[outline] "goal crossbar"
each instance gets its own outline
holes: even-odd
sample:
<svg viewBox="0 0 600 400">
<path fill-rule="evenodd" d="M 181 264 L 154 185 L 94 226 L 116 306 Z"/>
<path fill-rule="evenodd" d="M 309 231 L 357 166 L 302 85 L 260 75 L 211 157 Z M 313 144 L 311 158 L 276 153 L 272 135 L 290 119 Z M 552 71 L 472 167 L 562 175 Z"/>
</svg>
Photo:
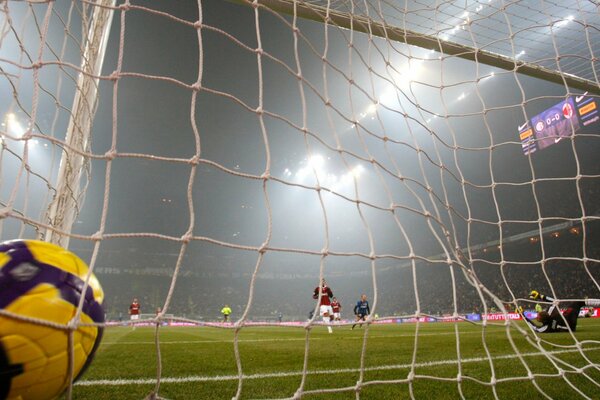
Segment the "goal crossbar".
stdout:
<svg viewBox="0 0 600 400">
<path fill-rule="evenodd" d="M 593 81 L 562 72 L 558 72 L 548 68 L 512 58 L 496 53 L 446 40 L 443 40 L 406 29 L 384 24 L 362 15 L 351 15 L 304 1 L 282 0 L 228 0 L 235 3 L 250 6 L 255 3 L 272 11 L 300 17 L 305 19 L 322 23 L 325 22 L 343 28 L 399 42 L 429 50 L 433 50 L 449 56 L 457 57 L 544 80 L 562 85 L 572 89 L 577 89 L 594 94 L 600 94 L 600 85 Z"/>
</svg>

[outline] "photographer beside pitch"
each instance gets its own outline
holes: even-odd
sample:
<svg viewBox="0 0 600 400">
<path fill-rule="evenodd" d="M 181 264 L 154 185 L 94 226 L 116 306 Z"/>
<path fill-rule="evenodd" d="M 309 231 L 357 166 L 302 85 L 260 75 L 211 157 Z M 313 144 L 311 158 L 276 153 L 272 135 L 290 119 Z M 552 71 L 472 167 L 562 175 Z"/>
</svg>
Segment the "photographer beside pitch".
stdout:
<svg viewBox="0 0 600 400">
<path fill-rule="evenodd" d="M 576 331 L 578 315 L 583 306 L 600 307 L 600 299 L 587 299 L 584 301 L 572 301 L 564 302 L 564 310 L 561 314 L 558 305 L 561 301 L 545 295 L 534 290 L 528 295 L 531 300 L 539 301 L 549 303 L 553 303 L 547 311 L 539 311 L 537 315 L 536 320 L 543 325 L 540 326 L 524 315 L 520 307 L 519 312 L 527 323 L 532 327 L 535 332 L 542 333 L 547 333 Z"/>
</svg>

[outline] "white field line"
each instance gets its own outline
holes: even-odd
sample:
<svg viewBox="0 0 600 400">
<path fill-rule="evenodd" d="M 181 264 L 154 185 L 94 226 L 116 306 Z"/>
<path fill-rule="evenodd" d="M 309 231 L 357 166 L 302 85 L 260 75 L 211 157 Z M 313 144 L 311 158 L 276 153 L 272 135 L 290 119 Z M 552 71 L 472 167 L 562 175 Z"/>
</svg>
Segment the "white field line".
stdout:
<svg viewBox="0 0 600 400">
<path fill-rule="evenodd" d="M 144 379 L 84 380 L 75 382 L 75 386 L 111 386 L 134 385 L 148 385 L 156 383 L 156 378 Z M 161 378 L 161 383 L 180 383 L 201 382 L 224 381 L 238 380 L 241 378 L 237 375 L 221 375 L 219 376 L 205 376 L 167 377 Z M 285 372 L 247 375 L 241 375 L 243 380 L 257 379 L 280 378 L 302 376 L 302 371 Z M 329 374 L 352 373 L 360 372 L 360 368 L 348 368 L 344 369 L 307 371 L 307 375 Z M 443 360 L 417 363 L 413 366 L 416 368 L 441 366 L 444 365 L 457 365 L 459 360 L 454 359 L 452 360 Z M 364 371 L 374 371 L 404 369 L 410 369 L 413 364 L 395 364 L 364 368 Z M 562 350 L 550 351 L 545 353 L 537 352 L 521 353 L 520 357 L 537 357 L 546 354 L 556 355 L 559 354 L 579 352 L 578 348 L 577 349 Z M 469 363 L 488 362 L 488 357 L 476 357 L 461 360 L 461 363 Z M 498 360 L 513 359 L 520 356 L 514 354 L 492 357 L 493 360 Z M 600 350 L 600 347 L 584 348 L 584 352 Z"/>
</svg>

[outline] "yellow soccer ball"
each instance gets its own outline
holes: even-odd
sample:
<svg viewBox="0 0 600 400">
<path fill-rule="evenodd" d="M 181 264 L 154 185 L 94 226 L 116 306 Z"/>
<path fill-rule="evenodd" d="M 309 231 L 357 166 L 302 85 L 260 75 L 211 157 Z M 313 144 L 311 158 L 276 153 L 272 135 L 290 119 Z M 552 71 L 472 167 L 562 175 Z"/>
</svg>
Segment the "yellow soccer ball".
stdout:
<svg viewBox="0 0 600 400">
<path fill-rule="evenodd" d="M 102 336 L 102 328 L 95 326 L 80 326 L 74 332 L 72 349 L 69 345 L 67 330 L 22 320 L 18 317 L 31 318 L 66 327 L 76 313 L 81 297 L 85 299 L 79 323 L 104 323 L 104 313 L 102 305 L 104 295 L 101 287 L 95 276 L 91 275 L 85 295 L 82 291 L 88 271 L 87 265 L 73 253 L 50 243 L 30 240 L 17 240 L 0 243 L 0 309 L 8 314 L 0 314 L 0 399 L 50 399 L 58 397 L 69 385 L 69 353 L 74 353 L 73 376 L 77 378 L 90 363 Z"/>
</svg>

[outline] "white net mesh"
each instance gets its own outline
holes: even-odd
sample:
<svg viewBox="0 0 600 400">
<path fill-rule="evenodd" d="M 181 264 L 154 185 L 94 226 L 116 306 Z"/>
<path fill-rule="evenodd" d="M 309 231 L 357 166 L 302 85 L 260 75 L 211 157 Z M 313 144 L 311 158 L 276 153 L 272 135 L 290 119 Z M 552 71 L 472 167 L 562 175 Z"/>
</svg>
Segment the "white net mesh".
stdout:
<svg viewBox="0 0 600 400">
<path fill-rule="evenodd" d="M 335 395 L 362 398 L 428 397 L 423 387 L 435 381 L 442 389 L 433 396 L 511 398 L 510 385 L 528 385 L 524 392 L 549 398 L 594 398 L 600 395 L 598 345 L 593 324 L 580 334 L 566 333 L 559 342 L 532 331 L 512 310 L 519 305 L 533 311 L 535 304 L 526 298 L 532 288 L 562 301 L 599 297 L 599 136 L 597 56 L 600 52 L 600 15 L 595 1 L 342 1 L 240 0 L 238 4 L 226 2 L 0 2 L 0 117 L 2 121 L 0 239 L 42 238 L 67 246 L 88 262 L 104 286 L 108 321 L 122 321 L 132 297 L 140 297 L 146 321 L 208 325 L 232 331 L 233 366 L 219 375 L 207 369 L 176 376 L 162 366 L 169 353 L 160 343 L 164 329 L 158 324 L 151 358 L 157 367 L 146 377 L 100 379 L 100 372 L 70 388 L 69 397 L 88 387 L 140 387 L 158 397 L 169 385 L 230 382 L 224 398 L 294 398 Z M 356 351 L 354 363 L 322 367 L 313 328 L 322 329 L 318 306 L 310 296 L 324 277 L 344 304 L 345 320 L 333 330 L 351 329 L 353 304 L 363 292 L 370 299 L 371 315 L 362 335 L 349 346 Z M 253 324 L 306 330 L 299 356 L 295 365 L 258 369 L 246 346 Z M 379 323 L 413 322 L 401 355 L 369 352 Z M 253 390 L 253 381 L 293 380 L 267 391 Z M 215 323 L 225 302 L 232 306 L 231 324 Z M 315 379 L 325 372 L 331 376 L 351 374 L 350 383 Z M 450 356 L 433 357 L 438 345 L 450 348 Z M 443 320 L 446 331 L 437 333 L 430 322 Z M 443 345 L 428 338 L 441 335 L 450 338 Z M 499 339 L 491 339 L 496 325 L 502 326 Z M 185 390 L 169 397 L 185 398 Z"/>
</svg>

